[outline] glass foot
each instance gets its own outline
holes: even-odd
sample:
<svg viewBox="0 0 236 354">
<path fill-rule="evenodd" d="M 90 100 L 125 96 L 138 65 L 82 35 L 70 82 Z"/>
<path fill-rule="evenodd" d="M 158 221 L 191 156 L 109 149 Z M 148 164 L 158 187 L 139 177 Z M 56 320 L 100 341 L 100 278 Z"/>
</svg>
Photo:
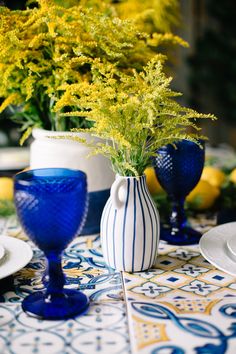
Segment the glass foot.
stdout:
<svg viewBox="0 0 236 354">
<path fill-rule="evenodd" d="M 200 239 L 202 235 L 201 233 L 195 230 L 190 227 L 185 227 L 181 230 L 176 230 L 176 231 L 167 226 L 161 226 L 160 235 L 160 239 L 165 241 L 169 244 L 176 245 L 189 245 L 198 244 Z"/>
<path fill-rule="evenodd" d="M 32 294 L 28 296 L 23 300 L 22 305 L 23 310 L 29 314 L 37 317 L 42 319 L 55 320 L 59 320 L 68 318 L 72 318 L 76 316 L 84 313 L 88 307 L 89 303 L 88 297 L 83 293 L 77 290 L 65 289 L 63 291 L 63 296 L 58 297 L 54 297 L 51 301 L 45 296 L 45 292 L 37 292 Z"/>
</svg>

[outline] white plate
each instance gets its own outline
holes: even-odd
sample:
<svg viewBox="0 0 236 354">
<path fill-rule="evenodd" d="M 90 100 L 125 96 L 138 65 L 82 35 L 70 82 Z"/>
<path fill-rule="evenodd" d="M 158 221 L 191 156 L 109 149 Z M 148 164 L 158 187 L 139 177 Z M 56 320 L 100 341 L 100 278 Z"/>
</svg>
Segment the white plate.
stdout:
<svg viewBox="0 0 236 354">
<path fill-rule="evenodd" d="M 21 240 L 17 239 L 13 237 L 3 236 L 0 235 L 0 243 L 4 248 L 6 253 L 0 265 L 0 279 L 2 279 L 13 274 L 21 269 L 29 263 L 33 256 L 33 252 L 30 246 L 25 242 Z"/>
<path fill-rule="evenodd" d="M 202 255 L 212 264 L 219 269 L 228 273 L 236 277 L 236 222 L 232 222 L 230 223 L 224 224 L 213 228 L 202 236 L 199 244 Z"/>
<path fill-rule="evenodd" d="M 5 250 L 3 246 L 0 244 L 0 261 L 1 261 L 5 254 Z"/>
</svg>

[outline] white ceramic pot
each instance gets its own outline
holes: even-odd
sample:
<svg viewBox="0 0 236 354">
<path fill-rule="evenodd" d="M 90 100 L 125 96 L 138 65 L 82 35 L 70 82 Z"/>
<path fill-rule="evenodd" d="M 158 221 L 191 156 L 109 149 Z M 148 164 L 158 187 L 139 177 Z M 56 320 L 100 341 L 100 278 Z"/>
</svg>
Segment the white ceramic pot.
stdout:
<svg viewBox="0 0 236 354">
<path fill-rule="evenodd" d="M 87 175 L 89 198 L 89 209 L 86 223 L 81 234 L 89 234 L 98 233 L 100 230 L 100 222 L 102 211 L 110 193 L 110 187 L 114 180 L 114 174 L 111 168 L 110 161 L 102 155 L 98 155 L 87 158 L 90 153 L 90 148 L 79 142 L 67 139 L 54 139 L 54 137 L 70 135 L 78 136 L 82 138 L 91 139 L 90 135 L 86 133 L 79 133 L 61 132 L 49 131 L 41 129 L 34 129 L 32 133 L 34 140 L 30 148 L 30 168 L 35 169 L 40 168 L 56 167 L 78 169 L 84 171 Z"/>
<path fill-rule="evenodd" d="M 133 177 L 125 177 L 117 176 L 116 180 L 112 185 L 110 197 L 107 202 L 102 215 L 101 224 L 101 238 L 103 253 L 106 263 L 113 268 L 118 270 L 130 272 L 143 271 L 152 267 L 156 259 L 159 240 L 160 223 L 159 218 L 159 214 L 147 188 L 145 175 L 137 179 Z"/>
</svg>

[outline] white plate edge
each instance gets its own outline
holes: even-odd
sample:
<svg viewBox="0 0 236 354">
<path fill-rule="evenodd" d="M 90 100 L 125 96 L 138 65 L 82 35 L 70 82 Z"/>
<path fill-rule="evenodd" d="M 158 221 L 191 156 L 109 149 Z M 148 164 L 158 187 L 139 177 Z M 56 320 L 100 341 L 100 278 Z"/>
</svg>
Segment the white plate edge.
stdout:
<svg viewBox="0 0 236 354">
<path fill-rule="evenodd" d="M 33 256 L 33 251 L 30 245 L 26 242 L 22 240 L 9 236 L 0 235 L 0 242 L 2 238 L 6 240 L 14 243 L 14 241 L 19 242 L 23 245 L 24 245 L 25 249 L 28 254 L 27 262 L 26 260 L 16 267 L 14 271 L 10 270 L 8 274 L 7 272 L 6 275 L 2 276 L 0 274 L 0 280 L 1 280 L 13 274 L 14 274 L 23 268 L 29 263 Z M 5 248 L 7 248 L 6 245 Z M 1 269 L 1 265 L 0 267 Z"/>
<path fill-rule="evenodd" d="M 201 255 L 211 264 L 218 269 L 222 271 L 235 277 L 236 277 L 236 272 L 231 272 L 231 271 L 220 266 L 208 256 L 208 254 L 202 249 L 204 248 L 202 244 L 206 238 L 207 239 L 212 233 L 212 232 L 219 231 L 222 229 L 224 229 L 225 226 L 230 224 L 231 225 L 236 227 L 236 222 L 229 222 L 231 223 L 226 223 L 219 225 L 216 226 L 212 228 L 201 236 L 199 243 L 199 247 Z M 227 253 L 225 253 L 226 257 L 230 258 L 227 255 Z M 223 243 L 223 247 L 225 246 Z M 232 261 L 231 257 L 230 260 Z M 228 235 L 231 236 L 233 235 Z M 236 261 L 235 264 L 236 266 Z"/>
</svg>

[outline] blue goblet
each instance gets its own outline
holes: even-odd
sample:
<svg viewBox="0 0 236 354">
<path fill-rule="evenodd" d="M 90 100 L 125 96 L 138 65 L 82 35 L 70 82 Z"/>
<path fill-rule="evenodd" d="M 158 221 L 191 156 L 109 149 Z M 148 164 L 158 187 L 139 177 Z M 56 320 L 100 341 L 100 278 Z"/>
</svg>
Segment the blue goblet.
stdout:
<svg viewBox="0 0 236 354">
<path fill-rule="evenodd" d="M 197 184 L 201 176 L 204 165 L 205 153 L 203 142 L 201 140 L 201 146 L 190 141 L 185 140 L 177 141 L 174 145 L 169 144 L 159 149 L 155 158 L 155 170 L 157 178 L 163 188 L 167 193 L 172 205 L 172 210 L 168 227 L 162 224 L 161 233 L 161 238 L 169 243 L 177 245 L 186 245 L 198 243 L 201 236 L 199 232 L 193 229 L 188 225 L 184 207 L 185 198 Z"/>
<path fill-rule="evenodd" d="M 17 213 L 21 224 L 25 232 L 29 237 L 44 253 L 48 262 L 48 279 L 46 291 L 36 292 L 26 297 L 22 303 L 23 310 L 28 313 L 33 314 L 42 319 L 64 319 L 73 317 L 84 312 L 87 308 L 89 302 L 87 296 L 78 290 L 64 289 L 65 279 L 62 268 L 61 261 L 62 253 L 65 248 L 80 231 L 85 221 L 87 210 L 87 184 L 85 172 L 60 168 L 49 168 L 44 169 L 31 170 L 17 174 L 14 180 L 14 196 Z"/>
</svg>

